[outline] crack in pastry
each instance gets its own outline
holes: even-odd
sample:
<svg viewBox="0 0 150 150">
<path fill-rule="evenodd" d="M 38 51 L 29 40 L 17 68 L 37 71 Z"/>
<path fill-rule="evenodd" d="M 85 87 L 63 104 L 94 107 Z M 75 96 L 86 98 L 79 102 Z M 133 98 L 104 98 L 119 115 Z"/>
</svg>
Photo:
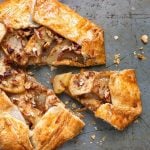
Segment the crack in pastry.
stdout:
<svg viewBox="0 0 150 150">
<path fill-rule="evenodd" d="M 119 130 L 122 130 L 135 120 L 141 113 L 142 112 L 142 108 L 140 94 L 140 90 L 137 84 L 134 70 L 128 69 L 129 70 L 117 71 L 106 71 L 102 72 L 88 71 L 82 71 L 78 74 L 66 73 L 67 74 L 56 75 L 52 81 L 55 93 L 59 94 L 63 92 L 65 92 L 72 97 L 77 100 L 82 104 L 93 112 L 94 112 L 95 116 L 104 120 Z"/>
<path fill-rule="evenodd" d="M 51 150 L 55 149 L 65 142 L 73 138 L 80 133 L 81 130 L 84 126 L 84 122 L 77 117 L 74 113 L 65 108 L 65 106 L 56 96 L 52 90 L 48 89 L 39 83 L 32 77 L 25 72 L 16 70 L 9 66 L 4 59 L 1 59 L 0 66 L 1 70 L 0 73 L 2 82 L 0 83 L 0 121 L 1 123 L 0 128 L 3 132 L 0 133 L 0 148 L 3 147 L 10 149 L 26 149 L 31 150 L 29 149 L 44 150 Z M 13 140 L 16 146 L 11 144 L 12 141 L 9 141 L 13 138 Z M 7 125 L 7 120 L 9 120 L 11 124 Z M 2 84 L 5 81 L 7 88 Z M 10 74 L 5 75 L 8 70 Z M 15 86 L 13 82 L 12 82 L 15 78 Z M 11 137 L 6 137 L 7 133 Z M 25 139 L 21 136 L 25 135 Z M 5 137 L 5 141 L 1 137 Z M 4 114 L 5 110 L 7 113 Z M 5 90 L 6 94 L 3 92 Z M 30 130 L 30 135 L 28 134 Z M 17 87 L 17 90 L 14 88 Z M 21 89 L 23 86 L 23 90 Z"/>
</svg>

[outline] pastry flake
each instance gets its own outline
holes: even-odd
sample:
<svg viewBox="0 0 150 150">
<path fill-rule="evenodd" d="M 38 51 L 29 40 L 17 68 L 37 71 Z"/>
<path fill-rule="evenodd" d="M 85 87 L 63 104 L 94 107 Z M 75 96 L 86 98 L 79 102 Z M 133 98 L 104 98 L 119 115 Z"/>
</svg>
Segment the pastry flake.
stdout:
<svg viewBox="0 0 150 150">
<path fill-rule="evenodd" d="M 33 15 L 33 20 L 39 24 L 45 26 L 59 34 L 63 37 L 71 41 L 72 41 L 78 45 L 78 48 L 72 49 L 73 48 L 68 48 L 63 51 L 63 53 L 68 53 L 65 55 L 69 55 L 71 57 L 69 53 L 70 50 L 72 53 L 81 54 L 83 60 L 81 61 L 72 59 L 67 57 L 62 59 L 55 59 L 51 64 L 56 66 L 61 65 L 67 65 L 83 67 L 85 66 L 89 66 L 101 64 L 105 64 L 105 59 L 104 40 L 104 36 L 103 29 L 86 19 L 82 17 L 70 8 L 56 0 L 37 0 L 35 4 Z M 75 59 L 78 59 L 78 55 L 77 58 Z"/>
<path fill-rule="evenodd" d="M 125 128 L 131 123 L 140 115 L 142 111 L 142 107 L 140 94 L 140 90 L 137 83 L 136 78 L 135 71 L 130 69 L 126 69 L 128 70 L 118 71 L 106 71 L 102 72 L 88 71 L 80 71 L 82 72 L 78 74 L 74 74 L 68 73 L 66 74 L 56 75 L 53 80 L 53 85 L 55 93 L 61 94 L 59 93 L 64 92 L 65 92 L 78 101 L 93 112 L 94 113 L 96 117 L 100 118 L 107 122 L 119 130 L 123 130 Z M 66 79 L 64 85 L 64 80 L 62 79 Z M 60 84 L 60 87 L 56 86 Z"/>
</svg>

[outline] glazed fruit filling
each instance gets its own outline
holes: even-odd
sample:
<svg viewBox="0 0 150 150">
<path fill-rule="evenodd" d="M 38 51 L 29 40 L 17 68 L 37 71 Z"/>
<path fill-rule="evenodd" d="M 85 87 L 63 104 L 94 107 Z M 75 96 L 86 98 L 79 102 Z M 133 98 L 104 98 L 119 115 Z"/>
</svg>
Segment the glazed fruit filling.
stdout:
<svg viewBox="0 0 150 150">
<path fill-rule="evenodd" d="M 72 95 L 76 98 L 84 105 L 90 109 L 94 111 L 95 110 L 102 104 L 107 103 L 111 103 L 111 97 L 109 87 L 109 76 L 104 76 L 100 74 L 96 74 L 95 72 L 84 72 L 77 75 L 75 75 L 71 81 L 69 90 Z"/>
<path fill-rule="evenodd" d="M 10 30 L 2 42 L 2 47 L 5 52 L 9 57 L 12 60 L 16 62 L 20 65 L 33 64 L 37 63 L 38 64 L 43 64 L 52 63 L 53 61 L 57 61 L 70 60 L 81 63 L 82 65 L 84 62 L 84 58 L 82 54 L 81 53 L 81 46 L 66 39 L 65 39 L 59 35 L 50 30 L 45 27 L 40 27 L 38 28 L 32 28 L 21 30 Z"/>
<path fill-rule="evenodd" d="M 31 128 L 33 128 L 38 121 L 43 115 L 50 107 L 55 105 L 58 101 L 59 102 L 58 98 L 54 95 L 52 91 L 45 88 L 36 82 L 32 77 L 28 76 L 26 79 L 25 86 L 25 91 L 21 93 L 13 94 L 8 93 L 9 96 L 11 100 L 14 104 L 18 106 L 18 107 L 22 113 L 26 121 Z"/>
</svg>

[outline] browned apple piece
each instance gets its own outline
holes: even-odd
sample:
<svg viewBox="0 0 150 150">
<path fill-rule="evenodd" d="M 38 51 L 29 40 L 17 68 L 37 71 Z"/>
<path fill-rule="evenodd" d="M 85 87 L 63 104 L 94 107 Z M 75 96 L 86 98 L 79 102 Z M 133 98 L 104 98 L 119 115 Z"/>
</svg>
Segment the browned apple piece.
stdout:
<svg viewBox="0 0 150 150">
<path fill-rule="evenodd" d="M 1 80 L 0 87 L 2 89 L 7 92 L 12 93 L 21 93 L 25 91 L 24 85 L 25 81 L 25 75 L 24 73 L 14 72 L 15 73 L 11 73 L 13 74 L 5 79 L 7 80 Z"/>
<path fill-rule="evenodd" d="M 72 73 L 65 73 L 67 74 L 63 74 L 55 77 L 54 80 L 56 80 L 52 83 L 55 83 L 53 85 L 55 93 L 60 94 L 58 93 L 62 93 L 65 89 L 65 87 L 67 87 L 69 83 L 70 78 L 71 80 Z"/>
<path fill-rule="evenodd" d="M 3 49 L 5 53 L 11 61 L 18 63 L 20 65 L 24 65 L 28 62 L 28 58 L 25 53 L 23 49 L 24 49 L 24 48 L 27 43 L 27 37 L 31 35 L 27 33 L 31 30 L 28 31 L 18 30 L 15 31 L 15 29 L 12 33 L 12 31 L 8 32 L 6 36 L 3 40 L 1 44 L 2 48 Z"/>
<path fill-rule="evenodd" d="M 83 72 L 80 74 L 73 74 L 69 84 L 69 87 L 68 88 L 71 94 L 71 95 L 76 96 L 89 93 L 91 92 L 93 85 L 94 84 L 92 84 L 94 80 L 95 74 L 94 72 Z"/>
<path fill-rule="evenodd" d="M 32 64 L 44 64 L 46 63 L 46 59 L 50 51 L 50 47 L 54 39 L 54 33 L 50 30 L 49 30 L 45 27 L 41 27 L 37 29 L 34 29 L 34 33 L 30 39 L 27 43 L 24 49 L 25 53 L 27 54 L 29 58 L 29 62 L 27 62 L 31 65 Z"/>
</svg>

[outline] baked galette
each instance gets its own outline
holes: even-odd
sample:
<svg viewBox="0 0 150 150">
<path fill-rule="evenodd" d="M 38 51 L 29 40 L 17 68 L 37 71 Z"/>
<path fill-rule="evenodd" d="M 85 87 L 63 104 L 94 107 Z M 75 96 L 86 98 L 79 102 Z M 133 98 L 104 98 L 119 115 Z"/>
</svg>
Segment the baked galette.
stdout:
<svg viewBox="0 0 150 150">
<path fill-rule="evenodd" d="M 78 74 L 68 73 L 57 75 L 56 75 L 52 81 L 55 93 L 59 94 L 63 92 L 65 92 L 78 101 L 93 112 L 95 116 L 104 120 L 119 130 L 123 130 L 126 127 L 132 122 L 141 114 L 142 110 L 141 99 L 140 94 L 140 90 L 137 84 L 135 72 L 134 70 L 128 69 L 129 70 L 117 71 L 106 71 L 102 72 L 88 71 L 82 71 Z"/>
<path fill-rule="evenodd" d="M 33 0 L 7 0 L 0 4 L 0 21 L 6 28 L 2 30 L 8 30 L 2 41 L 1 45 L 5 53 L 11 61 L 13 61 L 20 65 L 26 65 L 45 64 L 57 66 L 61 65 L 65 65 L 81 67 L 92 66 L 94 65 L 105 64 L 104 36 L 103 29 L 86 19 L 82 17 L 70 8 L 56 0 L 37 0 L 33 2 Z"/>
<path fill-rule="evenodd" d="M 73 138 L 80 133 L 81 130 L 84 126 L 84 122 L 72 112 L 68 110 L 65 106 L 56 96 L 52 90 L 48 89 L 39 83 L 31 76 L 19 69 L 14 69 L 10 67 L 4 59 L 1 59 L 0 66 L 0 149 L 7 150 L 7 149 L 16 150 L 33 150 L 31 149 L 40 150 L 51 150 L 55 149 L 65 142 Z"/>
</svg>

